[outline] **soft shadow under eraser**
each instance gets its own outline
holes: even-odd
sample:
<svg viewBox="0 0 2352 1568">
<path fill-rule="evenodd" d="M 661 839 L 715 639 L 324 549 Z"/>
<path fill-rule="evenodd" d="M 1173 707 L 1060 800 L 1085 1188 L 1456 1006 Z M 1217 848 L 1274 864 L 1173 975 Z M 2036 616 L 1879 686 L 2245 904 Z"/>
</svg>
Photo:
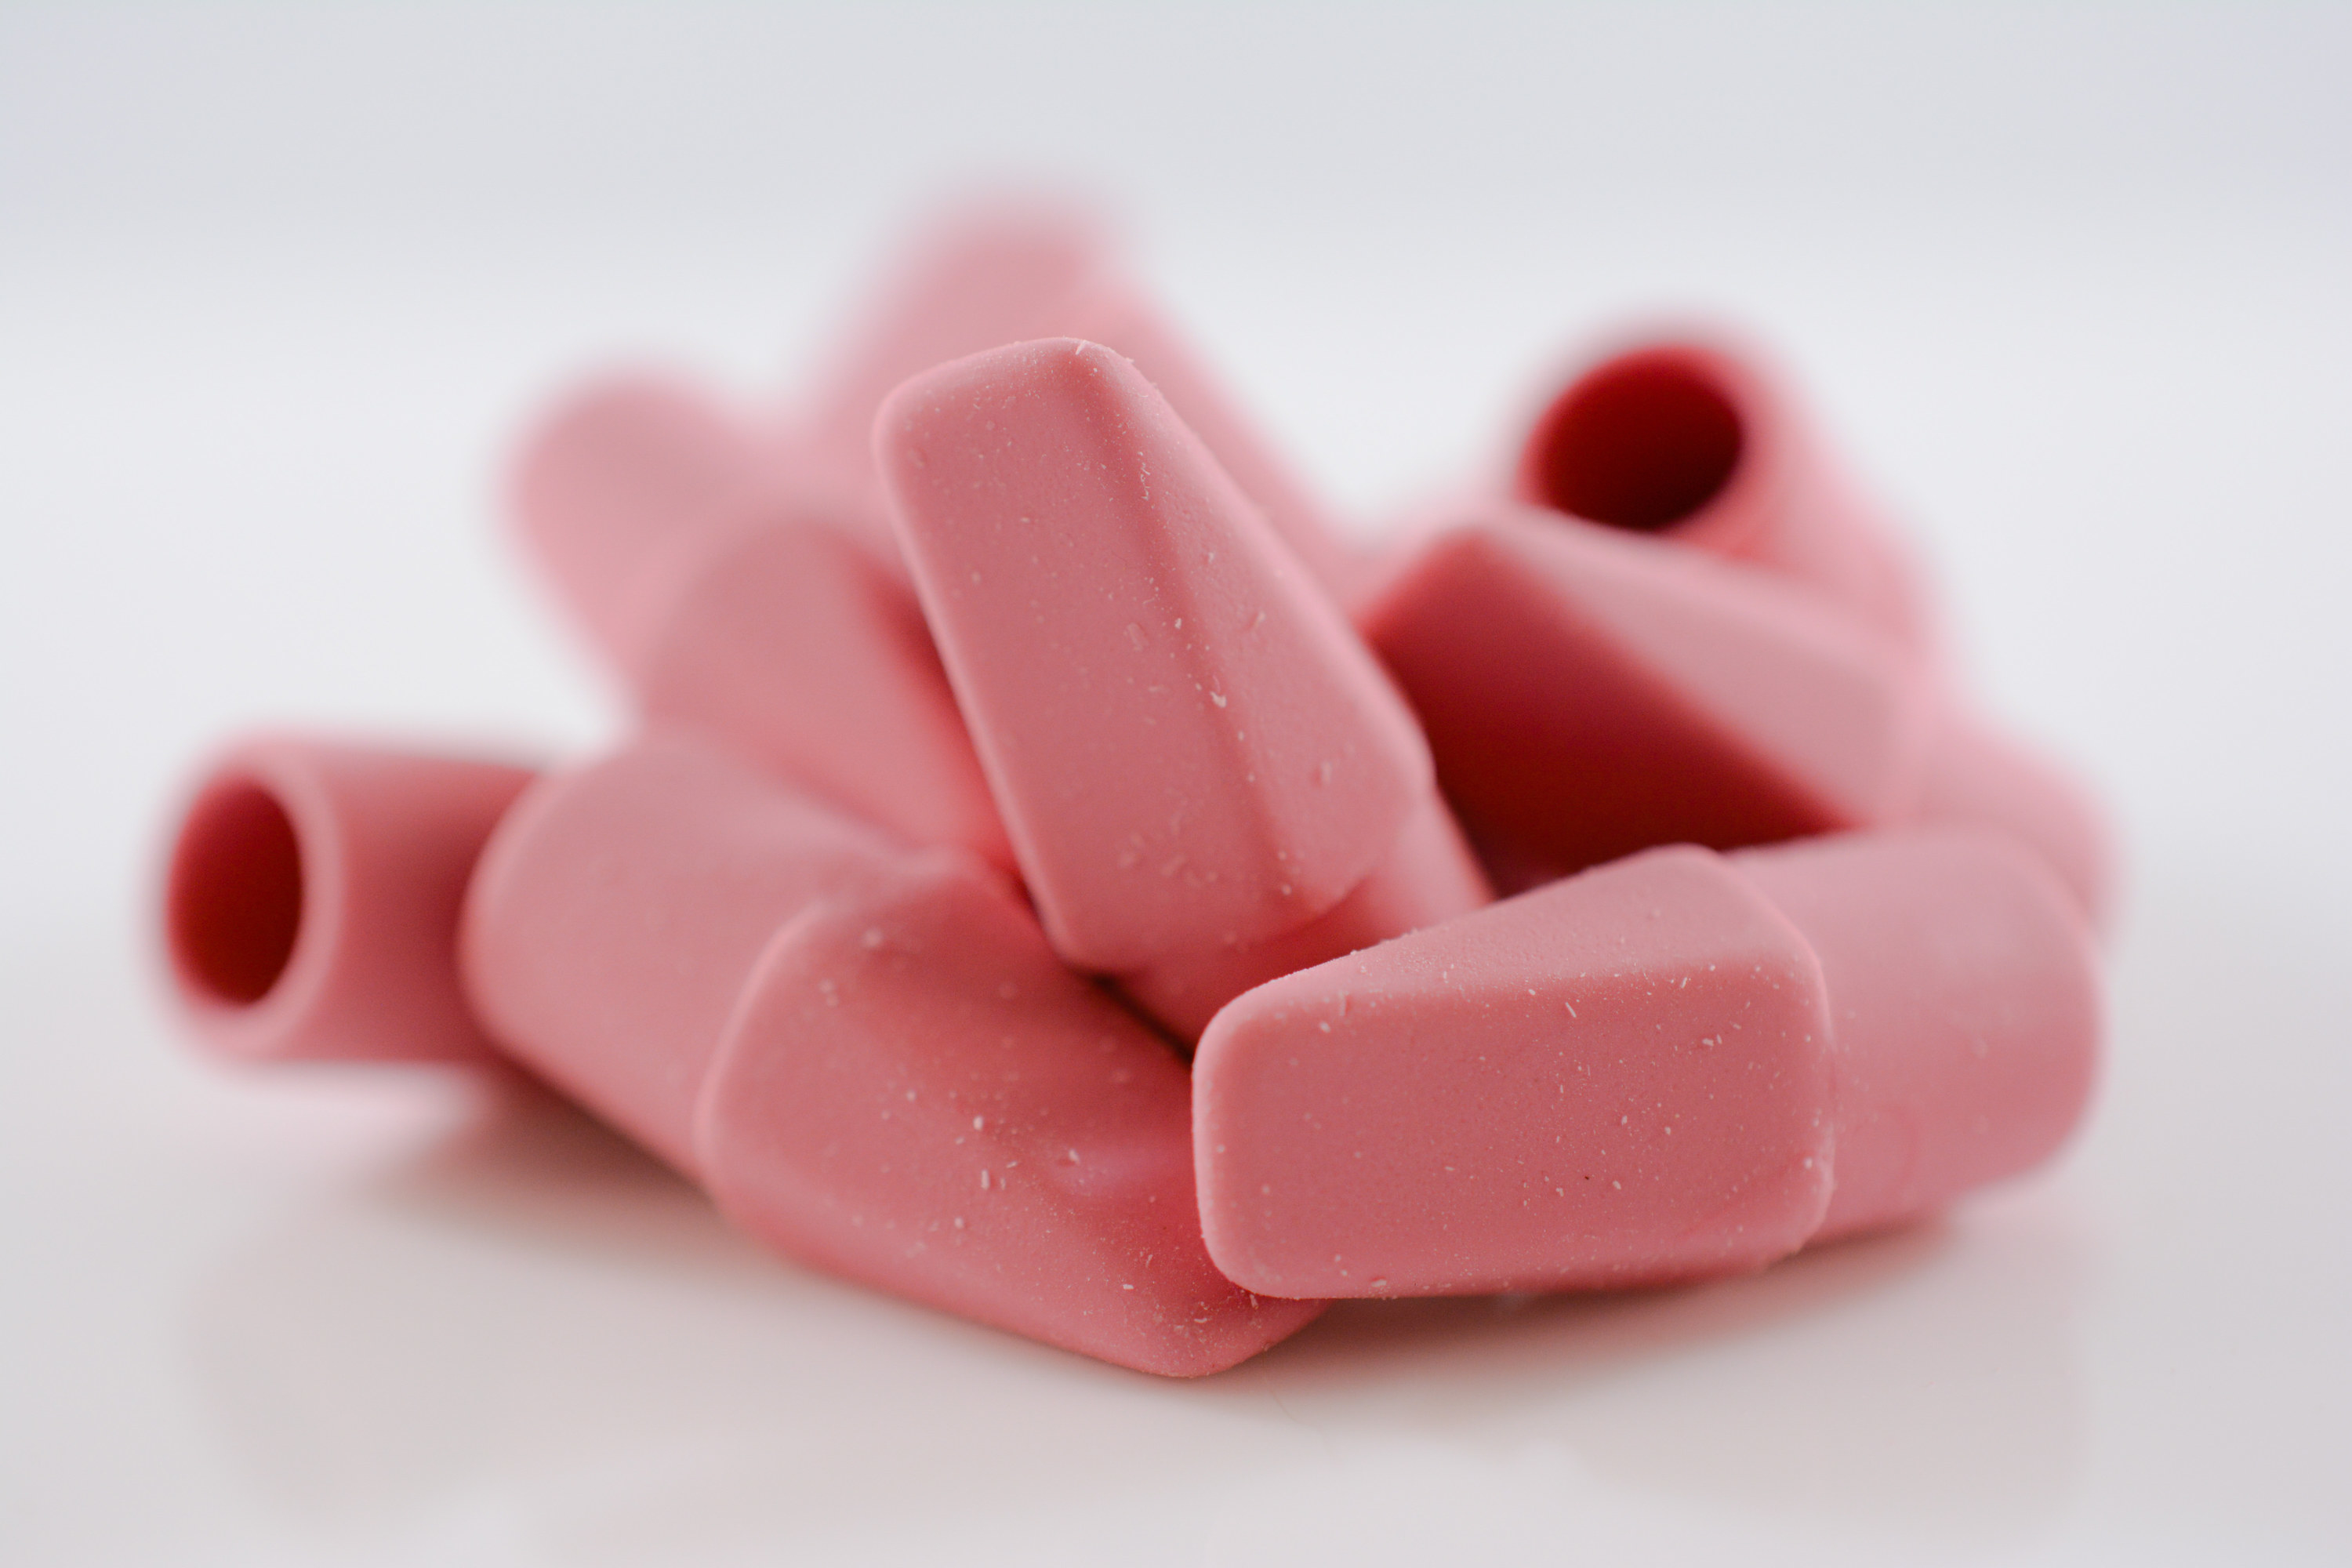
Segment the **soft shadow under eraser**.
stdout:
<svg viewBox="0 0 2352 1568">
<path fill-rule="evenodd" d="M 1770 569 L 1819 592 L 1916 651 L 1933 640 L 1921 573 L 1899 538 L 1858 499 L 1853 486 L 1834 466 L 1790 394 L 1757 356 L 1717 342 L 1672 337 L 1613 354 L 1577 374 L 1538 413 L 1518 449 L 1510 489 L 1517 500 L 1601 526 L 1660 537 Z"/>
<path fill-rule="evenodd" d="M 1210 1373 L 1252 1355 L 1311 1320 L 1321 1304 L 1260 1301 L 1218 1275 L 1202 1245 L 1190 1153 L 1188 1079 L 1166 1047 L 1095 986 L 1064 969 L 1003 877 L 956 850 L 912 851 L 697 740 L 652 736 L 593 765 L 548 778 L 520 803 L 485 855 L 466 911 L 465 973 L 487 1025 L 513 1055 L 698 1181 L 741 1227 L 791 1255 L 914 1300 L 1126 1366 L 1175 1376 Z"/>
<path fill-rule="evenodd" d="M 483 1062 L 494 1055 L 462 992 L 455 955 L 460 907 L 477 858 L 497 822 L 534 775 L 514 766 L 295 735 L 263 735 L 236 743 L 212 761 L 181 816 L 169 858 L 162 916 L 168 969 L 178 1007 L 202 1041 L 226 1057 L 256 1060 L 324 1059 Z"/>
<path fill-rule="evenodd" d="M 1265 1294 L 1385 1296 L 1622 1287 L 1756 1269 L 1814 1239 L 1897 1222 L 2046 1159 L 2081 1116 L 2093 1079 L 2100 1026 L 2095 961 L 2083 921 L 2042 865 L 1990 831 L 1925 829 L 1832 839 L 1726 858 L 1690 846 L 1653 850 L 1258 988 L 1228 1005 L 1204 1033 L 1194 1065 L 1196 1158 L 1210 1254 L 1235 1281 Z"/>
<path fill-rule="evenodd" d="M 1013 345 L 950 363 L 906 384 L 885 404 L 875 435 L 892 510 L 929 623 L 1027 884 L 1057 952 L 1082 969 L 1134 972 L 1177 953 L 1278 937 L 1333 908 L 1382 860 L 1433 786 L 1428 749 L 1402 698 L 1326 595 L 1135 365 L 1106 348 L 1071 339 Z"/>
</svg>

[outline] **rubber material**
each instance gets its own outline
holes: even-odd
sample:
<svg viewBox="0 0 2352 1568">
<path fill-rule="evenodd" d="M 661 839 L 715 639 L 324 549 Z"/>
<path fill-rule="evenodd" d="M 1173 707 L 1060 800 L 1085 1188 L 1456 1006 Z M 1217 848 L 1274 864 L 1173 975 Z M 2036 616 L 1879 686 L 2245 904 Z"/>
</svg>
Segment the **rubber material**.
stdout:
<svg viewBox="0 0 2352 1568">
<path fill-rule="evenodd" d="M 309 736 L 257 735 L 226 748 L 205 769 L 175 830 L 163 899 L 163 942 L 174 1002 L 198 1037 L 222 1056 L 254 1060 L 489 1061 L 494 1052 L 464 996 L 457 970 L 457 931 L 467 880 L 491 830 L 534 775 L 521 767 Z"/>
<path fill-rule="evenodd" d="M 1595 1288 L 1701 1278 L 1759 1268 L 1811 1240 L 1898 1223 L 2048 1158 L 2081 1118 L 2094 1079 L 2101 1026 L 2095 957 L 2086 929 L 2052 873 L 2003 836 L 1982 829 L 1917 829 L 1816 841 L 1727 858 L 1691 846 L 1654 849 L 1256 989 L 1217 1015 L 1194 1059 L 1196 1157 L 1207 1246 L 1226 1274 L 1261 1293 L 1325 1297 Z"/>
</svg>

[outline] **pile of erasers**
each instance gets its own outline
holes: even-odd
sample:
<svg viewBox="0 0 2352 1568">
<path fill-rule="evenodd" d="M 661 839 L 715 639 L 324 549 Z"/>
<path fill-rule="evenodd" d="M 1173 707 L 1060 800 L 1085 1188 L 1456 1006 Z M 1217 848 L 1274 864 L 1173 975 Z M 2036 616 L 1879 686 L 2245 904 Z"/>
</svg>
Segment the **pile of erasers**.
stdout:
<svg viewBox="0 0 2352 1568">
<path fill-rule="evenodd" d="M 581 388 L 527 438 L 510 494 L 517 533 L 635 706 L 625 744 L 551 771 L 276 734 L 228 748 L 195 787 L 171 854 L 163 921 L 177 994 L 198 1035 L 237 1058 L 506 1059 L 557 1088 L 692 1178 L 743 1232 L 808 1266 L 1113 1363 L 1178 1376 L 1222 1370 L 1298 1331 L 1332 1298 L 1648 1287 L 1752 1271 L 1811 1244 L 1901 1223 L 2051 1156 L 2084 1112 L 2101 1033 L 2095 932 L 2107 881 L 2099 816 L 2064 779 L 1988 727 L 1954 691 L 1913 567 L 1766 370 L 1738 349 L 1667 336 L 1597 358 L 1539 407 L 1504 461 L 1367 547 L 1350 542 L 1176 337 L 1088 220 L 999 203 L 959 211 L 919 238 L 795 414 L 726 405 L 669 378 L 624 374 Z"/>
</svg>

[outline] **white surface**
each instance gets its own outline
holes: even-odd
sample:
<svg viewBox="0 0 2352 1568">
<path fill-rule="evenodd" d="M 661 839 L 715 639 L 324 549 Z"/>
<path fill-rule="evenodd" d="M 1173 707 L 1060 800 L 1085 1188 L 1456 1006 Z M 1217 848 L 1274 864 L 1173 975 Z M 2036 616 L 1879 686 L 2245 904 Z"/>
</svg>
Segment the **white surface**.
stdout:
<svg viewBox="0 0 2352 1568">
<path fill-rule="evenodd" d="M 2340 1562 L 2352 1552 L 2352 1059 L 2347 589 L 2352 589 L 2352 31 L 2342 10 L 1674 7 L 1597 11 L 732 10 L 32 9 L 0 14 L 0 1558 L 14 1563 L 1319 1562 Z M 1103 1369 L 830 1283 L 734 1239 L 691 1194 L 579 1120 L 508 1091 L 391 1072 L 227 1074 L 185 1055 L 147 984 L 143 880 L 176 773 L 224 731 L 258 718 L 587 743 L 611 721 L 492 531 L 495 462 L 534 402 L 582 364 L 650 348 L 746 385 L 780 385 L 913 203 L 971 169 L 1057 172 L 1123 202 L 1154 277 L 1315 480 L 1367 515 L 1488 452 L 1544 365 L 1580 338 L 1659 307 L 1706 307 L 1780 343 L 1855 458 L 1916 520 L 1989 700 L 2079 762 L 2116 804 L 2133 873 L 2114 963 L 2112 1069 L 2092 1128 L 2063 1165 L 1921 1232 L 1800 1259 L 1750 1281 L 1654 1298 L 1351 1307 L 1234 1374 L 1181 1386 Z"/>
</svg>

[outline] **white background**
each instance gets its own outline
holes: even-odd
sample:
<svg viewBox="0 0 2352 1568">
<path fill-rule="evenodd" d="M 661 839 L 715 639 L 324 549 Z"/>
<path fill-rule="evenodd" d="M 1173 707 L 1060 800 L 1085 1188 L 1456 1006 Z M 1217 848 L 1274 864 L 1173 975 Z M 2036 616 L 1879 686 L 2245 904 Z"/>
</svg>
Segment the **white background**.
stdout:
<svg viewBox="0 0 2352 1568">
<path fill-rule="evenodd" d="M 0 1559 L 30 1563 L 895 1562 L 2340 1562 L 2352 1552 L 2352 21 L 2342 7 L 475 7 L 0 9 Z M 1917 1232 L 1801 1258 L 1752 1280 L 1654 1298 L 1357 1306 L 1224 1377 L 1181 1386 L 1114 1371 L 893 1303 L 758 1254 L 658 1170 L 579 1120 L 509 1090 L 392 1071 L 230 1072 L 191 1058 L 157 1004 L 147 930 L 154 850 L 181 769 L 226 731 L 264 719 L 577 751 L 615 721 L 495 531 L 498 463 L 521 420 L 580 369 L 652 353 L 750 392 L 785 393 L 904 218 L 971 176 L 1053 178 L 1117 204 L 1150 278 L 1312 481 L 1364 521 L 1494 455 L 1549 366 L 1588 337 L 1662 310 L 1709 311 L 1775 342 L 1938 568 L 1967 662 L 1993 706 L 2078 763 L 2115 805 L 2129 855 L 2107 1080 L 2091 1127 L 2061 1165 Z"/>
</svg>

